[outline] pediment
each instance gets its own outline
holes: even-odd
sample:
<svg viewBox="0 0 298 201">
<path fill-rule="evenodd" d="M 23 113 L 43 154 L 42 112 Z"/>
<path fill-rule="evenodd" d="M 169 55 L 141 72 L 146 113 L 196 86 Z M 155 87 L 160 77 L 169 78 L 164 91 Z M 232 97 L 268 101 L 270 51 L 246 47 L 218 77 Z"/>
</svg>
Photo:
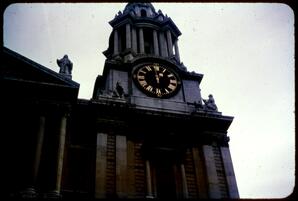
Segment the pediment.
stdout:
<svg viewBox="0 0 298 201">
<path fill-rule="evenodd" d="M 66 77 L 29 59 L 7 48 L 3 47 L 3 54 L 2 58 L 3 58 L 1 74 L 5 80 L 12 80 L 24 82 L 28 82 L 46 85 L 54 85 L 58 87 L 79 88 L 79 84 Z"/>
</svg>

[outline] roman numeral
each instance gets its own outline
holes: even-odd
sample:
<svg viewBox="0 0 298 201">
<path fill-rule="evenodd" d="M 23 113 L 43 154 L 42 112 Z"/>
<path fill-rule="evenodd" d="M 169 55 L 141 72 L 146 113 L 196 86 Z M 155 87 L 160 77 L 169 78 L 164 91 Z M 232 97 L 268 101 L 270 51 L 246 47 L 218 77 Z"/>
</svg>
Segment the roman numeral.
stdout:
<svg viewBox="0 0 298 201">
<path fill-rule="evenodd" d="M 171 74 L 168 74 L 167 77 L 172 78 L 170 77 L 174 77 L 174 76 L 171 72 Z"/>
<path fill-rule="evenodd" d="M 142 70 L 140 70 L 139 73 L 146 74 L 146 72 Z"/>
<path fill-rule="evenodd" d="M 175 85 L 171 84 L 167 86 L 169 87 L 168 88 L 172 90 L 172 91 L 177 87 Z"/>
<path fill-rule="evenodd" d="M 161 91 L 159 88 L 156 88 L 156 93 L 158 97 L 162 96 Z"/>
<path fill-rule="evenodd" d="M 144 80 L 145 78 L 145 76 L 142 76 L 138 75 L 138 80 Z"/>
<path fill-rule="evenodd" d="M 177 80 L 174 80 L 170 79 L 170 83 L 174 85 L 177 85 Z"/>
<path fill-rule="evenodd" d="M 147 82 L 144 80 L 140 80 L 139 82 L 142 87 L 143 85 L 143 87 L 147 85 Z"/>
<path fill-rule="evenodd" d="M 153 91 L 153 87 L 149 85 L 149 87 L 148 85 L 145 89 L 148 91 L 152 92 Z"/>
<path fill-rule="evenodd" d="M 149 71 L 152 71 L 151 67 L 149 66 L 144 67 Z"/>
<path fill-rule="evenodd" d="M 154 69 L 157 71 L 159 71 L 159 66 L 154 66 Z"/>
</svg>

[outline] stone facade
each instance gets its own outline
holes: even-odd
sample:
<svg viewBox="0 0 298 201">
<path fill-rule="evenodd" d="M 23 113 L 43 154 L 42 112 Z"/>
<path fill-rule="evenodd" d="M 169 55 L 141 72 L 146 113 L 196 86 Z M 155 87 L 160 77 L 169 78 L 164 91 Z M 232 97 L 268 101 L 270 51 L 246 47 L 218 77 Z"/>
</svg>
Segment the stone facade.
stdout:
<svg viewBox="0 0 298 201">
<path fill-rule="evenodd" d="M 79 85 L 70 79 L 69 74 L 56 73 L 4 47 L 4 68 L 2 81 L 5 87 L 3 105 L 9 111 L 2 114 L 5 118 L 5 134 L 8 138 L 10 158 L 7 166 L 10 179 L 6 182 L 8 195 L 12 197 L 35 198 L 95 198 L 99 199 L 114 198 L 153 198 L 193 199 L 204 198 L 239 198 L 238 191 L 228 144 L 227 131 L 234 117 L 224 116 L 218 111 L 207 106 L 207 100 L 201 99 L 200 84 L 204 75 L 193 72 L 189 72 L 180 60 L 178 41 L 181 32 L 170 18 L 154 8 L 151 3 L 128 3 L 123 12 L 119 11 L 110 24 L 113 28 L 109 42 L 109 47 L 104 53 L 106 59 L 103 74 L 98 76 L 95 82 L 93 95 L 90 100 L 77 99 Z M 181 85 L 172 96 L 152 97 L 140 90 L 137 81 L 133 80 L 138 67 L 153 64 L 158 67 L 148 67 L 148 76 L 154 70 L 156 74 L 152 81 L 148 78 L 141 78 L 152 88 L 168 92 L 181 81 Z M 170 79 L 175 75 L 165 74 L 159 69 L 159 65 L 175 74 L 177 80 Z"/>
</svg>

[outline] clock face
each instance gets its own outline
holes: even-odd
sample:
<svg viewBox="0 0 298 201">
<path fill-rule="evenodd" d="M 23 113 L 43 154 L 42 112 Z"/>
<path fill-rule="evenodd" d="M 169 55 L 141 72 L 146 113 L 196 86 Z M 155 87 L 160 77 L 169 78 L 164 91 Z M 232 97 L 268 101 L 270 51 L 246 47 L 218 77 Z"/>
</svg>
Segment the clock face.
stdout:
<svg viewBox="0 0 298 201">
<path fill-rule="evenodd" d="M 136 83 L 142 91 L 146 93 L 147 95 L 160 98 L 166 98 L 171 96 L 175 94 L 178 90 L 180 86 L 181 82 L 178 76 L 171 69 L 159 64 L 155 63 L 153 64 L 148 64 L 138 68 L 136 71 L 134 71 L 133 77 Z"/>
</svg>

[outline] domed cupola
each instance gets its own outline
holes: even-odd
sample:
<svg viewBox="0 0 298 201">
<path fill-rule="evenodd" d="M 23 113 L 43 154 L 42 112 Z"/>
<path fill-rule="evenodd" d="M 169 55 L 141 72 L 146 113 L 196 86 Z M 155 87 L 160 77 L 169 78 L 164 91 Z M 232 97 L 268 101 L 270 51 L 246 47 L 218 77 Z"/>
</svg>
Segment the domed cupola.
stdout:
<svg viewBox="0 0 298 201">
<path fill-rule="evenodd" d="M 152 17 L 156 16 L 157 13 L 156 13 L 154 8 L 151 3 L 128 3 L 125 8 L 123 12 L 124 14 L 129 13 L 133 16 L 142 17 Z"/>
<path fill-rule="evenodd" d="M 156 12 L 152 4 L 150 3 L 128 3 L 122 13 L 120 10 L 115 18 L 108 23 L 114 28 L 110 36 L 109 45 L 108 49 L 104 53 L 107 59 L 108 60 L 126 63 L 130 63 L 139 58 L 148 57 L 158 58 L 170 61 L 183 69 L 184 67 L 180 60 L 178 45 L 178 38 L 181 34 L 181 32 L 170 18 L 159 10 Z"/>
</svg>

